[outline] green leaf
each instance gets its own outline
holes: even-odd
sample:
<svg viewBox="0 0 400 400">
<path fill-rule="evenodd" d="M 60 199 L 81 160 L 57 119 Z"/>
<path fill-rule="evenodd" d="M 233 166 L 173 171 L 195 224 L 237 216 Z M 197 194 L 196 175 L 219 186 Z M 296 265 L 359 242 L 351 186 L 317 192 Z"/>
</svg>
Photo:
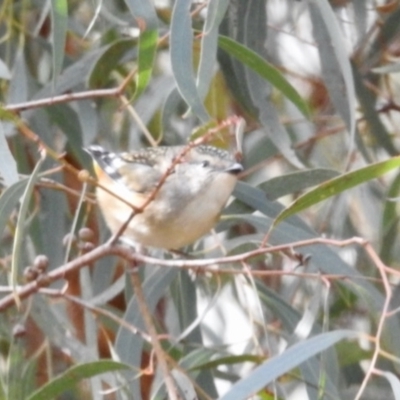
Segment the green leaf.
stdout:
<svg viewBox="0 0 400 400">
<path fill-rule="evenodd" d="M 338 357 L 341 367 L 348 366 L 354 364 L 359 363 L 364 360 L 370 360 L 373 354 L 373 350 L 365 350 L 359 347 L 354 345 L 354 343 L 348 342 L 340 342 L 336 347 Z"/>
<path fill-rule="evenodd" d="M 273 200 L 277 199 L 285 195 L 299 192 L 309 187 L 317 185 L 340 174 L 338 172 L 333 170 L 321 168 L 316 168 L 316 169 L 297 171 L 271 179 L 263 183 L 259 186 L 267 195 L 268 199 Z"/>
<path fill-rule="evenodd" d="M 158 30 L 147 30 L 142 32 L 139 38 L 138 70 L 136 77 L 136 87 L 135 98 L 139 97 L 141 93 L 145 90 L 151 78 L 158 42 Z"/>
<path fill-rule="evenodd" d="M 118 64 L 122 56 L 133 49 L 137 43 L 137 39 L 122 39 L 115 42 L 103 49 L 102 53 L 97 59 L 90 72 L 89 78 L 88 80 L 90 88 L 100 88 L 105 86 L 109 80 L 110 72 L 114 70 Z"/>
<path fill-rule="evenodd" d="M 27 378 L 22 374 L 23 369 L 26 365 L 26 362 L 24 344 L 22 340 L 18 338 L 14 338 L 10 346 L 8 354 L 7 365 L 5 369 L 6 375 L 6 381 L 7 399 L 21 399 L 26 398 L 27 391 L 33 387 L 28 385 L 33 383 L 31 382 L 27 382 L 23 379 L 21 383 L 21 378 Z"/>
<path fill-rule="evenodd" d="M 100 361 L 87 363 L 78 365 L 71 368 L 39 389 L 30 396 L 27 400 L 44 400 L 53 399 L 70 389 L 74 388 L 82 379 L 90 378 L 107 372 L 111 372 L 130 368 L 125 364 L 110 360 L 102 360 Z"/>
<path fill-rule="evenodd" d="M 236 41 L 226 36 L 220 35 L 218 41 L 220 49 L 221 48 L 259 74 L 260 76 L 268 81 L 293 103 L 301 112 L 304 116 L 308 117 L 310 114 L 307 104 L 296 90 L 284 77 L 279 70 L 253 51 L 242 45 Z"/>
<path fill-rule="evenodd" d="M 60 130 L 62 130 L 68 140 L 69 148 L 72 154 L 74 154 L 77 159 L 82 159 L 81 155 L 85 152 L 82 151 L 83 142 L 82 141 L 82 135 L 81 126 L 76 112 L 73 107 L 68 104 L 59 104 L 48 107 L 47 111 L 49 116 L 53 122 L 59 126 Z"/>
<path fill-rule="evenodd" d="M 336 178 L 334 178 L 320 185 L 316 188 L 301 196 L 288 207 L 281 212 L 275 219 L 273 226 L 277 225 L 286 218 L 299 212 L 330 197 L 331 197 L 360 184 L 381 176 L 391 170 L 400 166 L 400 156 L 397 156 L 385 161 L 373 164 L 363 168 L 342 175 Z"/>
<path fill-rule="evenodd" d="M 400 174 L 398 174 L 393 181 L 386 195 L 386 200 L 384 203 L 381 225 L 381 230 L 382 234 L 381 241 L 381 248 L 379 253 L 380 257 L 385 264 L 390 265 L 393 258 L 393 251 L 397 248 L 398 238 L 398 230 L 399 218 L 397 209 L 398 207 L 398 199 L 394 199 L 400 194 Z"/>
</svg>

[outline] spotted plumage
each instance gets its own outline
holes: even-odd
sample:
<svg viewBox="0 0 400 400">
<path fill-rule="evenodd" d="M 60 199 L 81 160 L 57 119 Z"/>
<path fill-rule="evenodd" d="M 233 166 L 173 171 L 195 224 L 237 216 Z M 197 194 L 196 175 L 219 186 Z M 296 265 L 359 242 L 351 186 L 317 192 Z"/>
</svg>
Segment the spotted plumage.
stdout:
<svg viewBox="0 0 400 400">
<path fill-rule="evenodd" d="M 133 240 L 147 246 L 175 249 L 195 241 L 212 228 L 234 187 L 236 182 L 236 175 L 242 170 L 242 166 L 236 162 L 229 152 L 210 146 L 200 146 L 189 148 L 181 146 L 148 148 L 126 153 L 115 154 L 97 146 L 91 146 L 86 150 L 93 157 L 96 174 L 101 185 L 109 191 L 97 188 L 97 198 L 108 226 L 114 233 L 127 220 L 132 210 L 126 202 L 137 208 L 143 207 L 158 185 L 158 190 L 153 200 L 139 213 L 132 220 L 124 234 Z M 123 198 L 124 202 L 117 198 Z"/>
</svg>

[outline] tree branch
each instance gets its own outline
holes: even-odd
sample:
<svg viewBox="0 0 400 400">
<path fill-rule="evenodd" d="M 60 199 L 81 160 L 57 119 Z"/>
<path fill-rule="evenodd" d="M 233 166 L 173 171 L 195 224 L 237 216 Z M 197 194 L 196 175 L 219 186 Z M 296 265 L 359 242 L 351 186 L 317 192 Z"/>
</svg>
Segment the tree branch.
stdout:
<svg viewBox="0 0 400 400">
<path fill-rule="evenodd" d="M 338 247 L 344 247 L 353 244 L 364 246 L 367 242 L 363 239 L 355 237 L 347 240 L 337 240 L 321 238 L 316 238 L 265 248 L 260 248 L 244 253 L 237 255 L 217 258 L 182 260 L 170 260 L 160 259 L 133 252 L 132 249 L 121 245 L 115 244 L 110 240 L 106 243 L 47 273 L 42 275 L 35 281 L 29 283 L 17 289 L 16 293 L 7 295 L 0 299 L 0 312 L 14 305 L 15 305 L 15 295 L 22 300 L 37 292 L 40 288 L 45 287 L 56 281 L 64 278 L 66 274 L 79 269 L 94 262 L 99 259 L 108 255 L 113 255 L 121 257 L 131 263 L 158 265 L 171 268 L 200 268 L 222 264 L 239 263 L 260 255 L 276 252 L 286 251 L 295 248 L 319 244 L 331 245 Z M 218 273 L 223 272 L 217 270 Z"/>
</svg>

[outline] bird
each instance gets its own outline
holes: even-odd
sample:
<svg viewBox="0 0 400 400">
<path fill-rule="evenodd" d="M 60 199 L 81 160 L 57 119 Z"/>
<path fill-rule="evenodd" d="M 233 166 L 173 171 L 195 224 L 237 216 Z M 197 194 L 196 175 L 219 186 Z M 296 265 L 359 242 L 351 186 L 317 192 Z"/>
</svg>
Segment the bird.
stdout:
<svg viewBox="0 0 400 400">
<path fill-rule="evenodd" d="M 235 187 L 239 173 L 243 171 L 243 166 L 227 151 L 210 145 L 150 147 L 127 152 L 114 153 L 95 144 L 84 149 L 91 155 L 96 176 L 99 184 L 96 189 L 97 201 L 106 223 L 113 234 L 119 231 L 134 211 L 135 213 L 121 236 L 142 246 L 172 250 L 176 250 L 193 243 L 209 232 L 213 228 Z"/>
</svg>

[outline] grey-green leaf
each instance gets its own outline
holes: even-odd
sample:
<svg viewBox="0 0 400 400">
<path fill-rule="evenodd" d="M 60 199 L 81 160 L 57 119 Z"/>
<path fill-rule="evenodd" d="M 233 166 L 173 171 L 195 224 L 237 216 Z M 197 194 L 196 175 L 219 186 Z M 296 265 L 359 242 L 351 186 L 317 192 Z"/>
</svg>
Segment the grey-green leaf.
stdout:
<svg viewBox="0 0 400 400">
<path fill-rule="evenodd" d="M 209 122 L 210 117 L 199 95 L 197 88 L 193 70 L 193 33 L 191 25 L 190 7 L 192 2 L 189 0 L 177 0 L 175 3 L 172 16 L 170 40 L 170 51 L 172 70 L 180 93 L 190 107 L 192 112 L 204 123 Z"/>
<path fill-rule="evenodd" d="M 4 180 L 4 182 L 7 187 L 15 183 L 19 180 L 18 175 L 17 166 L 14 158 L 10 150 L 4 134 L 3 124 L 0 120 L 0 175 Z"/>
<path fill-rule="evenodd" d="M 343 34 L 339 26 L 335 15 L 332 10 L 331 6 L 327 0 L 309 0 L 310 14 L 313 26 L 314 37 L 318 45 L 318 49 L 322 68 L 323 77 L 333 103 L 346 124 L 348 130 L 352 141 L 354 140 L 356 121 L 355 117 L 356 101 L 354 82 L 349 58 L 346 52 L 346 46 L 343 38 Z"/>
<path fill-rule="evenodd" d="M 58 398 L 58 396 L 75 387 L 83 379 L 89 378 L 108 372 L 118 371 L 123 369 L 127 369 L 130 367 L 125 364 L 111 360 L 99 360 L 101 361 L 91 362 L 83 364 L 79 364 L 69 369 L 40 388 L 29 397 L 28 400 L 45 400 Z"/>
<path fill-rule="evenodd" d="M 315 355 L 331 347 L 336 343 L 344 339 L 351 339 L 356 337 L 358 333 L 348 330 L 338 330 L 320 334 L 302 342 L 296 344 L 289 348 L 281 354 L 270 359 L 255 369 L 245 378 L 234 384 L 231 388 L 220 400 L 244 400 L 256 393 L 274 380 L 298 366 Z"/>
<path fill-rule="evenodd" d="M 55 82 L 62 69 L 64 58 L 65 47 L 66 41 L 66 37 L 68 25 L 68 4 L 67 0 L 51 0 L 52 32 L 53 50 L 52 54 L 53 62 L 53 85 Z"/>
</svg>

